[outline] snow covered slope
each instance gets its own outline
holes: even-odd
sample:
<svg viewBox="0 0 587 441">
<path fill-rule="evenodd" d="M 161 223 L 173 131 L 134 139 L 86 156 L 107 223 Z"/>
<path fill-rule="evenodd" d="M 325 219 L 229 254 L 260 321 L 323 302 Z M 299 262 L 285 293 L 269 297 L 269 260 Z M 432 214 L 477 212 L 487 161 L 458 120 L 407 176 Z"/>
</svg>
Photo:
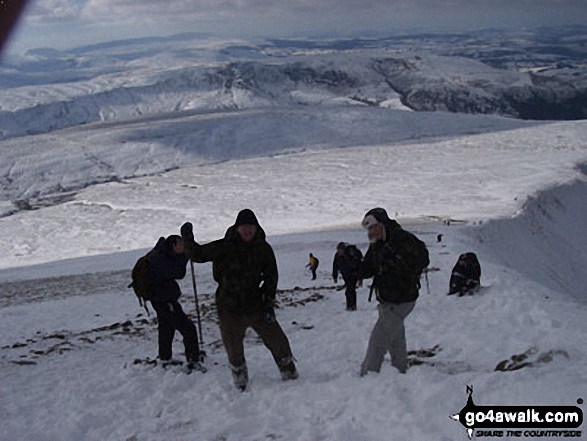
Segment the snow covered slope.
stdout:
<svg viewBox="0 0 587 441">
<path fill-rule="evenodd" d="M 458 225 L 435 223 L 406 226 L 425 240 L 430 250 L 432 267 L 415 309 L 406 322 L 410 359 L 419 360 L 404 376 L 396 374 L 387 359 L 381 374 L 359 378 L 358 371 L 377 312 L 374 305 L 367 302 L 368 287 L 359 288 L 358 312 L 344 311 L 344 295 L 333 288 L 329 267 L 337 241 L 345 240 L 367 249 L 365 233 L 358 228 L 268 237 L 276 252 L 280 273 L 278 318 L 291 341 L 301 376 L 297 381 L 283 383 L 268 352 L 252 332 L 244 340 L 251 377 L 247 393 L 240 393 L 232 386 L 212 303 L 214 288 L 210 265 L 196 265 L 209 373 L 184 375 L 179 368 L 170 370 L 133 365 L 134 358 L 153 357 L 156 350 L 156 328 L 125 286 L 135 255 L 111 255 L 76 260 L 73 270 L 70 262 L 36 267 L 32 280 L 0 284 L 4 294 L 0 311 L 0 389 L 1 439 L 26 440 L 221 440 L 388 440 L 390 436 L 418 441 L 467 439 L 463 426 L 448 417 L 462 409 L 466 401 L 465 385 L 474 385 L 476 403 L 502 405 L 574 405 L 587 379 L 584 368 L 587 358 L 583 337 L 587 331 L 585 303 L 532 281 L 502 262 L 511 254 L 494 255 L 491 242 L 481 242 Z M 476 250 L 483 266 L 482 293 L 469 297 L 446 296 L 450 271 L 459 253 Z M 303 270 L 310 250 L 321 260 L 316 283 Z M 190 279 L 182 282 L 184 308 L 193 314 L 194 306 Z M 492 232 L 507 234 L 511 227 L 509 221 L 495 221 Z M 525 236 L 510 236 L 510 249 L 526 246 Z M 569 217 L 559 219 L 574 222 L 571 213 L 584 210 L 585 205 L 567 204 Z M 495 370 L 505 360 L 520 369 L 508 371 Z M 567 250 L 561 241 L 552 248 L 562 256 Z M 307 206 L 307 214 L 319 219 L 320 213 Z M 173 347 L 179 359 L 182 348 L 180 340 Z M 573 189 L 565 187 L 555 193 L 571 193 Z M 32 277 L 23 267 L 20 277 Z M 584 227 L 567 234 L 584 234 Z M 480 232 L 484 227 L 465 227 Z"/>
<path fill-rule="evenodd" d="M 169 41 L 131 42 L 86 48 L 71 53 L 35 52 L 27 76 L 1 71 L 0 78 L 15 82 L 0 93 L 5 137 L 0 146 L 0 439 L 49 441 L 262 440 L 465 440 L 465 428 L 448 418 L 466 405 L 465 385 L 474 385 L 476 404 L 515 405 L 577 405 L 587 383 L 585 269 L 587 265 L 585 219 L 587 125 L 584 121 L 531 122 L 493 116 L 398 110 L 399 96 L 386 82 L 369 83 L 384 70 L 369 69 L 367 49 L 389 53 L 388 40 L 313 41 L 217 44 L 209 39 L 194 48 L 192 35 Z M 245 342 L 252 382 L 244 395 L 233 388 L 215 317 L 211 265 L 196 265 L 209 373 L 190 375 L 133 365 L 133 360 L 156 354 L 156 324 L 146 316 L 127 287 L 133 263 L 162 236 L 177 233 L 182 222 L 193 221 L 196 238 L 203 242 L 221 237 L 241 208 L 252 207 L 269 236 L 280 269 L 278 318 L 290 339 L 302 377 L 283 384 L 268 352 L 251 332 Z M 359 290 L 358 312 L 344 311 L 344 295 L 333 286 L 330 266 L 336 244 L 343 239 L 367 250 L 366 236 L 359 223 L 366 210 L 380 205 L 427 243 L 432 263 L 415 310 L 406 320 L 408 345 L 414 363 L 406 375 L 398 375 L 386 362 L 381 374 L 359 378 L 357 374 L 377 312 L 367 300 L 368 285 Z M 383 73 L 409 87 L 451 64 L 439 56 L 463 56 L 468 49 L 491 59 L 493 69 L 463 58 L 454 59 L 455 73 L 478 69 L 458 87 L 484 75 L 517 83 L 529 79 L 518 71 L 534 62 L 554 66 L 561 58 L 492 56 L 488 47 L 455 37 L 419 59 L 387 53 L 386 59 L 414 60 L 422 66 L 406 77 L 386 67 Z M 459 254 L 475 250 L 483 268 L 481 293 L 468 297 L 446 296 L 450 272 Z M 322 260 L 316 283 L 303 271 L 310 251 Z M 190 276 L 181 282 L 185 311 L 195 311 Z M 76 69 L 40 73 L 37 62 Z M 402 51 L 427 39 L 401 39 Z M 217 85 L 213 78 L 231 79 L 231 88 Z M 495 67 L 513 66 L 518 72 L 497 72 Z M 181 341 L 175 341 L 174 352 L 180 359 Z M 199 80 L 210 73 L 209 90 Z M 17 136 L 32 128 L 38 135 Z"/>
</svg>

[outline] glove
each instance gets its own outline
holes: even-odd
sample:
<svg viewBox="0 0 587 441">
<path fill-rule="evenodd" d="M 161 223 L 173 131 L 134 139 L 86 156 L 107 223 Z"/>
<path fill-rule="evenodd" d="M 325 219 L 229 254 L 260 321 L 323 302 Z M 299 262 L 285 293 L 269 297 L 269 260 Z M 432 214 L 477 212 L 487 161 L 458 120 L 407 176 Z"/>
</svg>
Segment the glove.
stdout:
<svg viewBox="0 0 587 441">
<path fill-rule="evenodd" d="M 194 239 L 193 230 L 193 226 L 190 222 L 186 222 L 181 226 L 180 233 L 183 239 L 186 240 L 192 240 Z"/>
</svg>

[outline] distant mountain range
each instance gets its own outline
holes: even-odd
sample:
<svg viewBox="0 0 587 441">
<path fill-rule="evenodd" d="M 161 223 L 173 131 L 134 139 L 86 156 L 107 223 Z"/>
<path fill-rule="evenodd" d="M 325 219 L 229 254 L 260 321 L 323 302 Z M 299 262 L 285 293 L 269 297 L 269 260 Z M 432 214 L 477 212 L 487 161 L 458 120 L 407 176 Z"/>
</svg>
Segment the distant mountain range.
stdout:
<svg viewBox="0 0 587 441">
<path fill-rule="evenodd" d="M 280 105 L 327 106 L 361 105 L 420 111 L 442 111 L 477 114 L 490 114 L 523 119 L 544 120 L 587 119 L 587 27 L 573 26 L 519 31 L 489 30 L 470 33 L 402 35 L 389 37 L 322 40 L 304 40 L 221 41 L 204 34 L 183 34 L 172 37 L 125 40 L 63 51 L 38 49 L 8 60 L 0 68 L 0 138 L 42 133 L 94 122 L 143 117 L 171 112 L 206 112 L 229 109 L 246 109 Z"/>
</svg>

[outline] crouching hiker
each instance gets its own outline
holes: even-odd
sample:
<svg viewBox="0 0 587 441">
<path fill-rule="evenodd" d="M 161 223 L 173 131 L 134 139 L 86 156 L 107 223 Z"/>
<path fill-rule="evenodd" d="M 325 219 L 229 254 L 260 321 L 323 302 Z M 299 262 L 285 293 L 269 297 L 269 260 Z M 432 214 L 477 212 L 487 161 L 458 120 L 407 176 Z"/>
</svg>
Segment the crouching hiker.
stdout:
<svg viewBox="0 0 587 441">
<path fill-rule="evenodd" d="M 429 257 L 425 244 L 412 234 L 402 229 L 396 221 L 389 218 L 386 211 L 380 207 L 370 210 L 365 216 L 361 224 L 368 230 L 370 245 L 360 269 L 359 278 L 373 278 L 370 297 L 374 291 L 379 302 L 378 309 L 379 317 L 371 333 L 367 351 L 360 373 L 362 377 L 370 371 L 379 372 L 387 352 L 391 353 L 391 364 L 402 373 L 406 372 L 408 366 L 404 320 L 413 309 L 419 294 L 421 272 L 429 265 Z"/>
<path fill-rule="evenodd" d="M 203 358 L 199 348 L 197 331 L 193 322 L 187 317 L 178 301 L 182 293 L 176 280 L 181 279 L 186 275 L 186 266 L 188 259 L 184 252 L 184 241 L 179 235 L 171 235 L 166 239 L 160 238 L 153 251 L 149 261 L 151 279 L 153 283 L 153 290 L 151 303 L 156 312 L 158 321 L 158 336 L 159 352 L 158 357 L 164 364 L 170 362 L 172 357 L 172 343 L 176 330 L 183 336 L 183 340 L 188 369 L 205 372 L 206 368 L 202 364 Z"/>
<path fill-rule="evenodd" d="M 248 371 L 244 353 L 244 339 L 247 328 L 252 327 L 261 338 L 266 347 L 270 350 L 284 380 L 295 379 L 298 375 L 289 342 L 275 316 L 274 305 L 278 280 L 278 271 L 273 249 L 266 241 L 265 234 L 252 210 L 246 209 L 238 213 L 235 224 L 228 229 L 224 238 L 202 245 L 195 242 L 191 223 L 186 223 L 180 229 L 186 245 L 186 252 L 189 258 L 198 263 L 213 262 L 213 276 L 218 285 L 216 292 L 216 303 L 222 340 L 226 350 L 235 386 L 244 391 L 248 382 Z"/>
<path fill-rule="evenodd" d="M 449 290 L 448 295 L 458 294 L 459 297 L 468 294 L 472 294 L 479 290 L 480 288 L 481 267 L 478 259 L 475 253 L 470 252 L 459 255 L 459 258 L 452 271 L 449 283 Z"/>
</svg>

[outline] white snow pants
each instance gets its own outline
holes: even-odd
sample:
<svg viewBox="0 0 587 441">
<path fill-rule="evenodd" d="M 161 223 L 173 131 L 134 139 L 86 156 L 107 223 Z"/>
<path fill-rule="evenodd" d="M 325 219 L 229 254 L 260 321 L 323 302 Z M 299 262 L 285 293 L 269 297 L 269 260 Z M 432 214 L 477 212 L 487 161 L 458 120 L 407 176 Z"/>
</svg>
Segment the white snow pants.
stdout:
<svg viewBox="0 0 587 441">
<path fill-rule="evenodd" d="M 364 376 L 368 371 L 379 372 L 383 363 L 385 354 L 390 351 L 392 366 L 396 367 L 401 373 L 405 373 L 407 369 L 407 354 L 405 332 L 404 320 L 414 308 L 416 301 L 397 304 L 389 303 L 380 303 L 378 306 L 379 317 L 372 331 L 370 338 L 366 355 L 361 368 L 360 375 Z"/>
</svg>

